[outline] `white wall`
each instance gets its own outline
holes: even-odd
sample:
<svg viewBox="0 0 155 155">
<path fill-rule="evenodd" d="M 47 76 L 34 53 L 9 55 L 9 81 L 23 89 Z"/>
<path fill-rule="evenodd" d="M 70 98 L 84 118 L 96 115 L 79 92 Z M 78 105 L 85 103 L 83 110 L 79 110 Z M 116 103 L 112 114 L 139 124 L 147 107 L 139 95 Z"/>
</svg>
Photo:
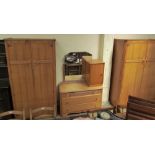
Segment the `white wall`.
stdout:
<svg viewBox="0 0 155 155">
<path fill-rule="evenodd" d="M 99 51 L 102 52 L 102 59 L 105 63 L 104 76 L 103 88 L 102 101 L 105 103 L 107 103 L 109 99 L 109 94 L 110 84 L 110 80 L 112 63 L 112 58 L 113 48 L 114 36 L 112 35 L 104 35 L 103 38 L 104 36 L 103 43 L 103 51 Z"/>
<path fill-rule="evenodd" d="M 62 67 L 64 55 L 68 53 L 68 52 L 81 51 L 86 51 L 92 53 L 92 54 L 94 58 L 98 58 L 99 42 L 99 35 L 97 34 L 36 34 L 38 35 L 30 34 L 0 34 L 0 39 L 11 38 L 41 38 L 52 39 L 56 39 L 56 73 L 57 85 L 61 82 L 63 78 Z"/>
<path fill-rule="evenodd" d="M 104 86 L 103 91 L 103 100 L 105 103 L 108 102 L 109 98 L 110 82 L 111 73 L 112 61 L 113 47 L 114 39 L 155 39 L 155 34 L 105 34 L 104 37 L 103 43 L 104 43 L 103 47 L 103 51 L 102 58 L 104 62 L 105 60 L 105 73 L 103 85 Z M 99 55 L 101 55 L 100 53 Z"/>
</svg>

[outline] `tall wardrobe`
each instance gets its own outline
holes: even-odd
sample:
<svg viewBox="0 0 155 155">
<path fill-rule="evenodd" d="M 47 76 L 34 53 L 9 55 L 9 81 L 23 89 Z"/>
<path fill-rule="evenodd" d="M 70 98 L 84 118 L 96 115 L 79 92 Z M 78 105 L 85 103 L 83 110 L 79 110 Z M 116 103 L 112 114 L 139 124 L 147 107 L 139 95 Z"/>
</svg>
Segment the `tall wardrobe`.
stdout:
<svg viewBox="0 0 155 155">
<path fill-rule="evenodd" d="M 116 40 L 114 41 L 113 62 L 111 83 L 110 98 L 111 103 L 115 106 L 120 105 L 118 106 L 126 107 L 128 98 L 129 94 L 130 95 L 150 100 L 155 100 L 155 40 Z"/>
<path fill-rule="evenodd" d="M 5 43 L 7 58 L 8 68 L 11 87 L 12 96 L 13 100 L 13 104 L 14 110 L 20 110 L 25 109 L 27 118 L 29 117 L 29 112 L 30 108 L 37 108 L 45 106 L 52 107 L 53 107 L 53 113 L 57 112 L 56 111 L 56 71 L 55 66 L 56 68 L 55 55 L 55 40 L 32 39 L 8 39 L 4 41 L 6 42 Z"/>
</svg>

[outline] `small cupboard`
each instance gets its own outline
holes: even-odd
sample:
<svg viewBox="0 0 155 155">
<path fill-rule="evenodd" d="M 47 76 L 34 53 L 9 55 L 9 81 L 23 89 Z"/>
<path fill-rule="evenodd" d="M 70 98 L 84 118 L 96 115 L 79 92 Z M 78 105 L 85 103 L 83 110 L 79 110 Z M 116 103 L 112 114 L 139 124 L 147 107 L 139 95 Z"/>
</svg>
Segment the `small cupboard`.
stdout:
<svg viewBox="0 0 155 155">
<path fill-rule="evenodd" d="M 83 56 L 82 63 L 82 70 L 83 78 L 89 87 L 90 86 L 99 86 L 103 84 L 104 70 L 104 65 L 103 61 L 102 61 L 98 59 L 92 59 L 92 57 L 90 56 Z"/>
</svg>

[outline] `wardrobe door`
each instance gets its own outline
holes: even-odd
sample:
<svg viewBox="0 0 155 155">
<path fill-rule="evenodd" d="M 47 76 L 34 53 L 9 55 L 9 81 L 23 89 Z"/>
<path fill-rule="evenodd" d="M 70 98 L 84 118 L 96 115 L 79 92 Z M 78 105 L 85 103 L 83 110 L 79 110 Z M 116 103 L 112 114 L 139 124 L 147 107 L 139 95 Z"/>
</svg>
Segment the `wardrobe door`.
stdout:
<svg viewBox="0 0 155 155">
<path fill-rule="evenodd" d="M 28 113 L 29 105 L 30 104 L 33 102 L 33 83 L 32 78 L 31 61 L 31 57 L 30 46 L 29 41 L 23 40 L 6 40 L 5 42 L 7 57 L 8 68 L 9 72 L 9 76 L 11 87 L 12 96 L 13 100 L 13 104 L 14 110 L 23 110 L 23 107 L 26 111 L 26 114 L 28 118 L 29 112 Z"/>
<path fill-rule="evenodd" d="M 153 100 L 155 100 L 155 41 L 149 41 L 148 44 L 148 50 L 146 58 L 144 71 L 142 79 L 141 92 L 142 95 L 144 99 Z"/>
<path fill-rule="evenodd" d="M 55 41 L 53 40 L 31 40 L 31 44 L 32 60 L 32 67 L 34 86 L 34 101 L 31 105 L 31 108 L 36 108 L 45 106 L 49 106 L 54 108 L 55 110 L 56 98 L 56 84 L 55 79 L 56 75 L 55 66 Z"/>
<path fill-rule="evenodd" d="M 121 89 L 119 99 L 119 105 L 126 106 L 129 94 L 130 95 L 131 95 L 139 97 L 141 96 L 140 91 L 141 86 L 142 78 L 144 67 L 145 59 L 147 52 L 147 42 L 145 41 L 127 41 L 125 47 L 125 52 L 124 67 L 122 73 L 122 78 Z"/>
</svg>

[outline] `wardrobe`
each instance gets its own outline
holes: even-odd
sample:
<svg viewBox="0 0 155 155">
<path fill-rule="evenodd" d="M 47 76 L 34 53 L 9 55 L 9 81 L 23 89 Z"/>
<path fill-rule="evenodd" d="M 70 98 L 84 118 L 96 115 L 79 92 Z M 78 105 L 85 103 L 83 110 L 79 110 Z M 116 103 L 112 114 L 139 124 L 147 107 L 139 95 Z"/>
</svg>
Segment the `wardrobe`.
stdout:
<svg viewBox="0 0 155 155">
<path fill-rule="evenodd" d="M 7 56 L 7 60 L 9 75 L 10 82 L 13 101 L 13 106 L 14 110 L 21 110 L 25 109 L 27 119 L 29 116 L 29 110 L 32 109 L 46 106 L 51 107 L 53 107 L 53 114 L 56 114 L 56 71 L 55 66 L 56 68 L 55 55 L 55 40 L 31 39 L 6 39 L 5 42 L 6 52 Z"/>
<path fill-rule="evenodd" d="M 110 102 L 115 106 L 120 105 L 118 106 L 126 107 L 128 98 L 129 94 L 130 95 L 141 98 L 151 100 L 155 100 L 155 40 L 115 40 L 114 43 L 113 59 L 112 72 L 111 81 L 110 98 Z"/>
</svg>

